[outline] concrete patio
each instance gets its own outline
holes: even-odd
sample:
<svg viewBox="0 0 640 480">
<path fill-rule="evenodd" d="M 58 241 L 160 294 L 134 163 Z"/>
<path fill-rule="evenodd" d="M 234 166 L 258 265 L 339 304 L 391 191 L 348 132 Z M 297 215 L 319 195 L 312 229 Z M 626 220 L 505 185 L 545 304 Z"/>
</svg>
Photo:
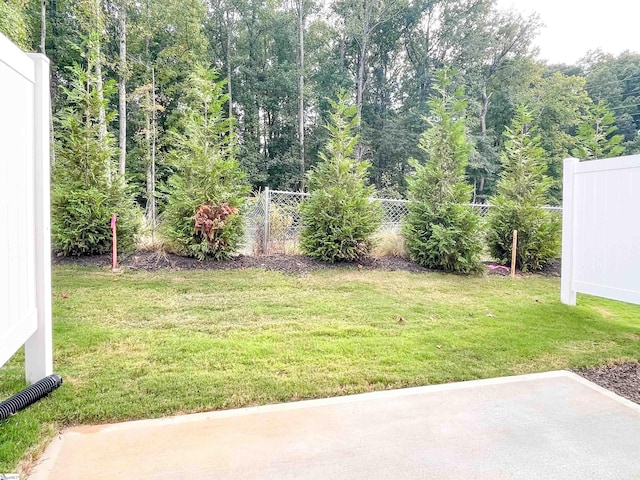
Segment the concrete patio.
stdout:
<svg viewBox="0 0 640 480">
<path fill-rule="evenodd" d="M 317 480 L 344 479 L 625 479 L 640 478 L 640 407 L 567 371 L 414 388 L 292 403 L 99 426 L 85 426 L 66 430 L 49 446 L 30 480 L 117 479 L 310 479 Z"/>
</svg>

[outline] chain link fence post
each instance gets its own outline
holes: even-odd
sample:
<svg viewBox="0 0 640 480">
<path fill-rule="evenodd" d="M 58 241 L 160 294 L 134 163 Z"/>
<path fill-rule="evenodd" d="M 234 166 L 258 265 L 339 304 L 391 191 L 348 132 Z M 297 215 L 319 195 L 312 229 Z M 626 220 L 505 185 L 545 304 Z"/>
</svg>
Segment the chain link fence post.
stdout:
<svg viewBox="0 0 640 480">
<path fill-rule="evenodd" d="M 265 187 L 264 194 L 264 229 L 263 250 L 263 254 L 268 255 L 269 253 L 269 247 L 270 237 L 269 233 L 270 229 L 270 212 L 271 196 L 269 187 Z"/>
</svg>

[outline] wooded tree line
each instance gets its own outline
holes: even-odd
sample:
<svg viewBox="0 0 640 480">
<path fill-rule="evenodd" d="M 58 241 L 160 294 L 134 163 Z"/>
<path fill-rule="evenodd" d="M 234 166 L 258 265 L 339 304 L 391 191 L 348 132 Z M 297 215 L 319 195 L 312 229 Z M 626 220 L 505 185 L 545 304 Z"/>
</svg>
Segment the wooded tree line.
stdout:
<svg viewBox="0 0 640 480">
<path fill-rule="evenodd" d="M 334 0 L 328 2 L 305 0 L 10 0 L 0 3 L 0 30 L 26 49 L 43 51 L 51 58 L 54 114 L 60 119 L 74 100 L 73 87 L 77 82 L 94 85 L 96 98 L 84 99 L 94 110 L 98 138 L 106 139 L 119 161 L 116 174 L 120 172 L 151 219 L 162 206 L 162 190 L 175 167 L 170 154 L 175 138 L 172 133 L 184 123 L 189 74 L 201 67 L 215 69 L 227 96 L 221 110 L 234 120 L 234 150 L 253 188 L 301 189 L 306 172 L 318 162 L 319 152 L 327 142 L 330 103 L 343 88 L 356 105 L 359 140 L 356 156 L 370 161 L 369 177 L 382 196 L 405 196 L 411 159 L 425 160 L 419 145 L 420 134 L 429 126 L 430 108 L 427 101 L 433 92 L 436 70 L 452 66 L 457 73 L 452 82 L 464 87 L 473 149 L 466 173 L 475 200 L 482 201 L 496 192 L 505 128 L 512 123 L 520 105 L 526 105 L 540 138 L 551 186 L 552 199 L 560 201 L 561 159 L 574 154 L 586 159 L 640 151 L 640 54 L 628 52 L 615 56 L 593 51 L 576 65 L 548 65 L 536 59 L 532 44 L 542 25 L 538 18 L 498 9 L 494 0 Z"/>
</svg>

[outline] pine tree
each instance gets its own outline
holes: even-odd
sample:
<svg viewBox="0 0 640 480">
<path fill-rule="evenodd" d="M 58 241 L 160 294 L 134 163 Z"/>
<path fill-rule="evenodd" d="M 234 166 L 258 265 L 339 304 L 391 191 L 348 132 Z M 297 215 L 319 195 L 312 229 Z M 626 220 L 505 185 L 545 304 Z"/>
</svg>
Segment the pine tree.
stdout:
<svg viewBox="0 0 640 480">
<path fill-rule="evenodd" d="M 514 230 L 518 231 L 516 267 L 523 271 L 538 270 L 558 257 L 560 246 L 560 219 L 542 207 L 548 203 L 548 194 L 551 182 L 545 173 L 544 152 L 535 127 L 531 127 L 532 115 L 524 106 L 520 106 L 512 122 L 511 127 L 507 127 L 505 134 L 505 149 L 501 156 L 503 170 L 498 185 L 497 195 L 490 200 L 492 207 L 488 218 L 489 230 L 489 244 L 492 256 L 503 264 L 510 264 Z"/>
<path fill-rule="evenodd" d="M 471 199 L 472 189 L 465 181 L 465 171 L 472 148 L 466 129 L 465 117 L 466 103 L 463 98 L 463 90 L 459 88 L 451 93 L 452 86 L 451 73 L 442 69 L 438 74 L 437 95 L 432 96 L 429 102 L 430 118 L 426 119 L 430 126 L 422 135 L 418 146 L 426 153 L 426 163 L 422 164 L 413 159 L 410 164 L 415 168 L 415 174 L 407 178 L 409 189 L 408 213 L 404 226 L 407 248 L 411 258 L 424 267 L 460 273 L 470 273 L 480 271 L 479 259 L 481 250 L 479 220 L 466 204 Z"/>
<path fill-rule="evenodd" d="M 304 227 L 301 233 L 301 248 L 310 257 L 329 262 L 342 261 L 355 261 L 365 258 L 369 253 L 372 245 L 371 236 L 380 225 L 381 211 L 378 202 L 373 202 L 369 199 L 374 193 L 374 187 L 366 184 L 367 173 L 370 166 L 368 162 L 356 159 L 354 153 L 360 137 L 353 133 L 357 123 L 357 110 L 355 105 L 349 105 L 346 92 L 341 92 L 337 102 L 331 102 L 332 110 L 330 123 L 326 127 L 330 135 L 325 152 L 320 153 L 321 162 L 307 175 L 310 197 L 301 206 L 301 215 Z"/>
<path fill-rule="evenodd" d="M 127 193 L 123 177 L 109 172 L 114 172 L 116 151 L 114 135 L 103 130 L 103 122 L 109 123 L 116 113 L 108 110 L 103 120 L 100 113 L 107 108 L 109 95 L 114 92 L 114 82 L 107 82 L 102 87 L 102 92 L 98 91 L 95 71 L 86 70 L 77 64 L 69 69 L 71 79 L 68 88 L 62 88 L 68 105 L 57 117 L 56 144 L 57 158 L 53 168 L 52 197 L 52 222 L 53 248 L 62 255 L 82 255 L 103 254 L 111 250 L 110 218 L 114 213 L 118 219 L 118 246 L 120 251 L 131 251 L 135 246 L 135 239 L 140 223 L 140 213 L 134 202 L 133 196 Z"/>
<path fill-rule="evenodd" d="M 243 225 L 240 210 L 248 193 L 248 187 L 236 157 L 236 144 L 233 137 L 232 120 L 225 117 L 225 105 L 228 97 L 224 92 L 224 81 L 217 81 L 214 72 L 196 64 L 188 78 L 183 100 L 184 110 L 177 121 L 178 126 L 170 133 L 174 147 L 167 155 L 176 172 L 168 179 L 167 192 L 167 204 L 162 217 L 164 234 L 176 253 L 201 259 L 208 257 L 218 260 L 229 258 L 236 252 L 242 239 Z"/>
</svg>

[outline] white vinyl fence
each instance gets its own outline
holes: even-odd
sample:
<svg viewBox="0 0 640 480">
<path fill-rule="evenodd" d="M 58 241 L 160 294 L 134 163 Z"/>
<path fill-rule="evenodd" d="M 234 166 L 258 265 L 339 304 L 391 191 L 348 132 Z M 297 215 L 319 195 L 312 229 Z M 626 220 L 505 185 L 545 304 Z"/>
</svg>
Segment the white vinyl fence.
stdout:
<svg viewBox="0 0 640 480">
<path fill-rule="evenodd" d="M 246 208 L 247 224 L 245 239 L 245 247 L 242 253 L 255 255 L 280 253 L 285 254 L 296 253 L 298 248 L 298 240 L 300 232 L 303 227 L 299 212 L 300 205 L 304 198 L 308 197 L 308 193 L 273 190 L 266 188 L 250 199 Z M 381 231 L 399 232 L 403 219 L 407 212 L 407 200 L 377 198 L 381 205 L 383 212 Z M 486 204 L 468 204 L 479 216 L 484 217 L 492 206 Z M 545 207 L 546 209 L 560 213 L 562 207 Z"/>
<path fill-rule="evenodd" d="M 51 301 L 49 175 L 49 122 L 50 116 L 49 79 L 49 61 L 42 54 L 26 54 L 0 33 L 0 183 L 0 223 L 2 230 L 0 237 L 0 366 L 4 365 L 21 346 L 25 344 L 25 369 L 27 381 L 33 383 L 52 373 L 51 319 Z"/>
<path fill-rule="evenodd" d="M 640 194 L 640 155 L 581 162 L 575 159 L 564 159 L 563 188 L 563 228 L 561 302 L 575 306 L 577 292 L 640 304 L 640 216 L 638 207 Z"/>
</svg>

